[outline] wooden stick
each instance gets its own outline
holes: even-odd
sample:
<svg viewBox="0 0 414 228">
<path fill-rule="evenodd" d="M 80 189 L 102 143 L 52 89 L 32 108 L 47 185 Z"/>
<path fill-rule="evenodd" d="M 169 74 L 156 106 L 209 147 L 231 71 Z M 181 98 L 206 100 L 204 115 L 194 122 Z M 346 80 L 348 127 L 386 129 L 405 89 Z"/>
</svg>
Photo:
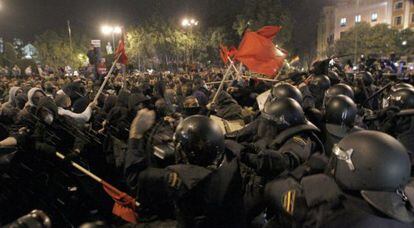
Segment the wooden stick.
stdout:
<svg viewBox="0 0 414 228">
<path fill-rule="evenodd" d="M 114 61 L 108 73 L 105 78 L 105 79 L 100 88 L 95 96 L 94 100 L 93 101 L 93 102 L 97 102 L 98 99 L 103 90 L 113 71 L 115 66 L 122 54 L 120 53 L 116 59 Z"/>
<path fill-rule="evenodd" d="M 221 81 L 215 81 L 213 82 L 207 82 L 206 85 L 210 85 L 217 84 L 221 83 Z M 232 80 L 226 80 L 225 83 L 232 82 L 234 81 Z"/>
<path fill-rule="evenodd" d="M 88 170 L 84 168 L 76 163 L 72 161 L 70 162 L 72 166 L 73 166 L 83 173 L 87 175 L 96 181 L 100 183 L 104 182 L 103 181 L 103 180 L 94 174 L 92 173 Z M 63 161 L 65 158 L 66 157 L 62 154 L 58 152 L 56 152 L 56 156 L 62 159 Z"/>
<path fill-rule="evenodd" d="M 224 75 L 219 87 L 213 99 L 212 104 L 214 104 L 218 98 L 218 97 L 220 93 L 223 88 L 224 84 L 227 79 L 227 78 L 231 71 L 232 66 L 234 66 L 232 62 L 229 67 L 228 67 L 226 72 L 225 75 Z"/>
<path fill-rule="evenodd" d="M 233 61 L 229 56 L 227 57 L 231 65 L 235 71 L 239 76 L 240 72 L 239 71 L 235 66 Z"/>
<path fill-rule="evenodd" d="M 122 192 L 102 179 L 91 172 L 78 164 L 72 161 L 70 161 L 70 164 L 77 169 L 88 176 L 93 179 L 99 183 L 108 187 L 113 191 L 117 192 L 118 194 Z M 58 152 L 55 152 L 56 156 L 63 160 L 65 159 L 65 156 L 62 154 Z M 139 202 L 135 201 L 136 206 L 140 206 Z"/>
<path fill-rule="evenodd" d="M 284 80 L 279 80 L 273 79 L 261 78 L 257 77 L 256 79 L 264 81 L 268 81 L 270 82 L 277 83 L 282 81 L 286 81 Z M 223 81 L 215 81 L 211 82 L 208 82 L 205 84 L 209 85 L 214 84 L 218 84 L 222 82 Z M 250 79 L 252 77 L 246 76 L 242 76 L 242 78 L 246 79 Z M 227 80 L 224 82 L 231 82 L 234 80 Z"/>
</svg>

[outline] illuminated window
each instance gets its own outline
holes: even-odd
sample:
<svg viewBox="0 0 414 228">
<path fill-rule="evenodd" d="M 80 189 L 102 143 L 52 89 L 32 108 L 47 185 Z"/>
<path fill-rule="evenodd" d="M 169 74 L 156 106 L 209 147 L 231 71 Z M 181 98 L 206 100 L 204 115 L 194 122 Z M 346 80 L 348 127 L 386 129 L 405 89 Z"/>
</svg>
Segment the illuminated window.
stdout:
<svg viewBox="0 0 414 228">
<path fill-rule="evenodd" d="M 356 15 L 355 18 L 355 23 L 357 23 L 361 22 L 361 15 Z"/>
<path fill-rule="evenodd" d="M 372 22 L 376 22 L 378 19 L 378 14 L 376 13 L 372 13 L 371 16 L 371 20 Z"/>
<path fill-rule="evenodd" d="M 345 18 L 341 18 L 340 22 L 340 26 L 343 27 L 345 27 L 347 24 L 347 19 Z"/>
</svg>

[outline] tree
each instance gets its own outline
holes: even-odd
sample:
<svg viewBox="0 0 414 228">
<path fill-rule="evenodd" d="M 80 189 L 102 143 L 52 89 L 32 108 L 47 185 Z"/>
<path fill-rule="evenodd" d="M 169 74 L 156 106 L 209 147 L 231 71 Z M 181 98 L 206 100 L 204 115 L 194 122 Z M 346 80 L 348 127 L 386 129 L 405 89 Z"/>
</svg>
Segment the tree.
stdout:
<svg viewBox="0 0 414 228">
<path fill-rule="evenodd" d="M 360 23 L 355 26 L 346 32 L 342 34 L 340 39 L 335 42 L 333 52 L 337 55 L 354 55 L 358 56 L 362 54 L 368 55 L 372 54 L 387 55 L 394 52 L 398 50 L 398 46 L 397 42 L 399 34 L 398 30 L 391 28 L 386 24 L 379 24 L 371 27 L 369 23 Z"/>
<path fill-rule="evenodd" d="M 280 0 L 263 0 L 259 1 L 255 0 L 244 0 L 244 9 L 241 14 L 237 15 L 237 20 L 234 22 L 233 27 L 237 32 L 241 36 L 244 31 L 247 27 L 253 30 L 257 30 L 262 27 L 268 25 L 279 25 L 283 28 L 276 38 L 278 45 L 288 50 L 291 46 L 292 30 L 293 23 L 289 11 L 285 9 L 282 5 Z"/>
<path fill-rule="evenodd" d="M 4 48 L 4 52 L 0 57 L 2 65 L 12 66 L 17 63 L 18 60 L 16 51 L 12 43 L 6 42 Z"/>
<path fill-rule="evenodd" d="M 158 17 L 154 17 L 141 26 L 135 26 L 127 29 L 126 51 L 132 64 L 141 68 L 152 67 L 160 67 L 165 68 L 173 62 L 180 63 L 186 62 L 190 59 L 197 61 L 206 62 L 213 59 L 218 59 L 218 46 L 223 42 L 225 35 L 224 28 L 220 27 L 214 28 L 210 28 L 203 32 L 197 27 L 188 30 L 171 23 L 162 20 Z"/>
<path fill-rule="evenodd" d="M 86 52 L 88 45 L 88 39 L 84 36 L 73 36 L 73 40 L 72 45 L 73 51 L 70 47 L 67 35 L 63 32 L 58 33 L 53 31 L 47 31 L 42 34 L 35 37 L 34 46 L 38 49 L 37 60 L 44 64 L 47 64 L 55 68 L 62 67 L 69 65 L 73 67 L 80 67 L 82 64 L 82 59 L 79 58 L 79 54 L 87 53 Z"/>
<path fill-rule="evenodd" d="M 396 41 L 398 48 L 398 53 L 402 55 L 408 55 L 414 53 L 414 31 L 413 31 L 410 29 L 404 29 L 406 30 L 402 30 L 398 35 L 396 39 Z"/>
</svg>

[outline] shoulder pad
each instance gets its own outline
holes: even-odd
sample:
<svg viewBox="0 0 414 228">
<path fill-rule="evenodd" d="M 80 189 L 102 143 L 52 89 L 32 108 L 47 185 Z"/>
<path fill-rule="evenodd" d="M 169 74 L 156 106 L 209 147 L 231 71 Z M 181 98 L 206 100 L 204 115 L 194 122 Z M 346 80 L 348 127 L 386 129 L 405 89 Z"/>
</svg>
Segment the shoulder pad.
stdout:
<svg viewBox="0 0 414 228">
<path fill-rule="evenodd" d="M 165 169 L 172 171 L 174 173 L 176 173 L 181 180 L 184 185 L 189 189 L 191 189 L 196 186 L 199 182 L 208 176 L 212 171 L 203 167 L 192 165 L 185 165 L 182 164 L 178 165 L 169 166 Z"/>
<path fill-rule="evenodd" d="M 297 134 L 301 132 L 306 132 L 310 131 L 311 132 L 320 132 L 320 131 L 315 125 L 308 121 L 304 124 L 289 128 L 283 131 L 272 141 L 271 145 L 278 145 L 282 144 L 285 140 L 292 136 Z"/>
<path fill-rule="evenodd" d="M 167 177 L 168 185 L 168 186 L 175 189 L 179 189 L 182 183 L 182 182 L 177 173 L 175 172 L 171 172 L 167 174 L 169 175 Z"/>
<path fill-rule="evenodd" d="M 291 191 L 300 190 L 300 184 L 295 179 L 291 178 L 287 178 L 285 179 L 280 179 L 271 181 L 266 184 L 264 191 L 265 198 L 269 203 L 268 207 L 272 210 L 279 211 L 283 209 L 287 206 L 287 202 L 284 202 L 288 199 L 284 199 L 284 197 L 288 191 Z"/>
<path fill-rule="evenodd" d="M 316 175 L 309 176 L 302 178 L 301 184 L 303 188 L 303 192 L 306 200 L 306 202 L 309 207 L 313 207 L 325 202 L 337 202 L 341 193 L 340 189 L 334 180 L 334 179 L 324 174 L 318 174 Z"/>
</svg>

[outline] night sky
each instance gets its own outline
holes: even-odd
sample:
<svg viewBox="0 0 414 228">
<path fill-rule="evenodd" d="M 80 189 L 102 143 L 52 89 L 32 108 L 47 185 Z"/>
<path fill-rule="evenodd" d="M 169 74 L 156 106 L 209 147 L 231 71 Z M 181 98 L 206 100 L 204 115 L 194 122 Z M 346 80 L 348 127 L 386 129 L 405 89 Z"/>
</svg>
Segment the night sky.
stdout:
<svg viewBox="0 0 414 228">
<path fill-rule="evenodd" d="M 217 26 L 217 18 L 211 15 L 211 11 L 220 12 L 219 15 L 224 15 L 228 7 L 237 7 L 242 0 L 0 0 L 3 6 L 0 12 L 0 36 L 9 39 L 15 37 L 19 37 L 26 41 L 34 40 L 34 36 L 48 30 L 61 30 L 66 29 L 67 20 L 70 20 L 73 32 L 80 32 L 84 33 L 95 34 L 96 38 L 100 38 L 100 25 L 111 22 L 127 26 L 133 24 L 139 24 L 146 18 L 156 11 L 170 20 L 176 20 L 177 24 L 185 15 L 197 17 L 204 26 Z M 294 19 L 300 22 L 295 28 L 295 36 L 300 37 L 297 44 L 305 47 L 309 46 L 313 46 L 316 38 L 316 24 L 323 5 L 331 0 L 281 0 L 286 7 L 295 10 Z M 224 7 L 214 7 L 218 1 L 222 6 L 225 1 Z"/>
</svg>

